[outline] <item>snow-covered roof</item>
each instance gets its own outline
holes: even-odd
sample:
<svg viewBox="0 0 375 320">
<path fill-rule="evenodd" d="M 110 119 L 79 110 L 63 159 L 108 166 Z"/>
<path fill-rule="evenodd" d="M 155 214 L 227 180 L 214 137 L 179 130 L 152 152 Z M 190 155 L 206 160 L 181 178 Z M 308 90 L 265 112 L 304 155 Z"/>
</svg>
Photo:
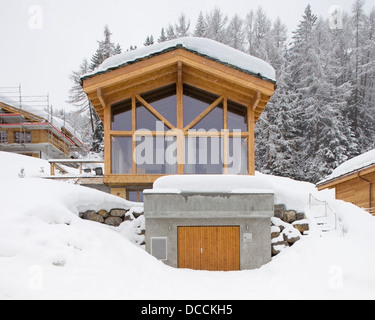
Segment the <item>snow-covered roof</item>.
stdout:
<svg viewBox="0 0 375 320">
<path fill-rule="evenodd" d="M 216 41 L 206 38 L 186 37 L 155 44 L 150 46 L 146 46 L 139 49 L 114 56 L 104 61 L 94 72 L 84 75 L 82 79 L 88 78 L 130 64 L 167 52 L 180 48 L 190 51 L 207 58 L 229 66 L 271 82 L 276 82 L 275 69 L 268 63 L 260 59 Z"/>
<path fill-rule="evenodd" d="M 353 158 L 345 162 L 339 166 L 333 171 L 331 175 L 326 178 L 318 183 L 318 185 L 322 185 L 346 175 L 356 172 L 368 167 L 375 166 L 375 149 L 367 152 L 363 154 Z"/>
<path fill-rule="evenodd" d="M 153 189 L 143 191 L 146 193 L 166 193 L 177 194 L 200 193 L 210 193 L 225 194 L 229 193 L 234 194 L 274 194 L 274 191 L 258 177 L 253 176 L 231 175 L 173 175 L 162 177 L 156 180 L 153 185 Z"/>
</svg>

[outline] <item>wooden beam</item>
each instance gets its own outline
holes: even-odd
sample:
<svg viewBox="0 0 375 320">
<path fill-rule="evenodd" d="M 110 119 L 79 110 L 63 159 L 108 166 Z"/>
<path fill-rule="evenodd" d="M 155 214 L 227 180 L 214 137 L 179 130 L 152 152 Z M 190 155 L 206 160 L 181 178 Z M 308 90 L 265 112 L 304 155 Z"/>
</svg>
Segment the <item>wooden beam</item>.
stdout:
<svg viewBox="0 0 375 320">
<path fill-rule="evenodd" d="M 255 111 L 261 99 L 261 93 L 260 91 L 256 91 L 254 96 L 250 103 L 250 107 L 251 107 L 253 111 Z"/>
<path fill-rule="evenodd" d="M 177 78 L 176 82 L 177 114 L 177 127 L 178 131 L 177 138 L 177 174 L 184 174 L 184 156 L 185 152 L 184 147 L 183 121 L 183 73 L 182 68 L 183 70 L 183 65 L 181 61 L 177 61 Z"/>
<path fill-rule="evenodd" d="M 198 123 L 206 116 L 215 108 L 221 103 L 224 98 L 224 96 L 221 96 L 214 102 L 204 111 L 187 126 L 184 129 L 184 131 L 186 131 L 192 128 Z"/>
<path fill-rule="evenodd" d="M 105 108 L 106 110 L 107 105 L 104 98 L 102 93 L 102 89 L 100 88 L 98 88 L 97 91 L 97 96 L 104 110 Z"/>
</svg>

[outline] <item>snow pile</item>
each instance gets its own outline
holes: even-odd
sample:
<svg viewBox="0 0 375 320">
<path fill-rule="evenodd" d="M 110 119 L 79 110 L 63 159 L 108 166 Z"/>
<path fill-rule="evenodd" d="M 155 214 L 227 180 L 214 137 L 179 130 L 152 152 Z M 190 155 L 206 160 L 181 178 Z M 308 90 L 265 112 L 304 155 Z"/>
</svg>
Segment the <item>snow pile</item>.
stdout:
<svg viewBox="0 0 375 320">
<path fill-rule="evenodd" d="M 146 46 L 139 49 L 117 55 L 108 59 L 92 73 L 83 76 L 82 79 L 89 77 L 136 62 L 140 60 L 178 48 L 184 48 L 189 51 L 196 52 L 199 54 L 224 64 L 228 64 L 234 67 L 273 82 L 276 81 L 275 71 L 273 67 L 266 62 L 260 59 L 213 40 L 205 38 L 185 37 L 155 44 L 150 46 Z"/>
<path fill-rule="evenodd" d="M 153 189 L 144 191 L 147 193 L 275 193 L 275 204 L 285 204 L 287 208 L 304 211 L 309 198 L 309 194 L 317 194 L 315 186 L 309 183 L 299 182 L 286 178 L 282 178 L 263 174 L 257 172 L 255 176 L 227 175 L 175 175 L 162 177 L 155 181 Z M 331 191 L 324 191 L 319 193 L 320 197 L 327 198 L 331 198 L 333 194 Z"/>
<path fill-rule="evenodd" d="M 345 162 L 336 168 L 332 173 L 332 174 L 325 179 L 318 183 L 322 184 L 326 182 L 337 178 L 344 175 L 352 173 L 356 171 L 370 166 L 375 165 L 375 149 L 372 150 L 367 152 L 363 154 L 353 158 Z"/>
<path fill-rule="evenodd" d="M 77 213 L 88 209 L 108 209 L 114 206 L 129 208 L 135 204 L 98 191 L 78 186 L 34 178 L 0 177 L 1 210 L 0 217 L 0 299 L 204 299 L 375 299 L 375 255 L 373 251 L 375 244 L 375 219 L 354 205 L 334 200 L 330 194 L 317 192 L 313 185 L 259 174 L 254 178 L 265 188 L 273 188 L 278 201 L 308 207 L 307 194 L 312 190 L 319 196 L 328 200 L 330 206 L 340 214 L 346 227 L 345 237 L 327 236 L 322 238 L 316 233 L 311 233 L 277 256 L 268 264 L 257 270 L 234 272 L 213 272 L 173 269 L 158 261 L 127 239 L 124 223 L 118 228 L 80 219 Z M 6 163 L 0 153 L 0 163 L 11 168 L 12 163 Z M 26 168 L 31 158 L 25 157 Z"/>
</svg>

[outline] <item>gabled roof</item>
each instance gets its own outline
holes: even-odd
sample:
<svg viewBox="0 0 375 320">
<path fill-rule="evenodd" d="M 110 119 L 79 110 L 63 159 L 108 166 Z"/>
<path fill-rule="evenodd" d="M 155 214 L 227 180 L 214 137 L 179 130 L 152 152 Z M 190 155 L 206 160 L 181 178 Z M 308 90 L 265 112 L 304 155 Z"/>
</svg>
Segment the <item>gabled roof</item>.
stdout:
<svg viewBox="0 0 375 320">
<path fill-rule="evenodd" d="M 104 111 L 107 107 L 130 98 L 135 94 L 144 93 L 176 83 L 178 78 L 184 83 L 220 96 L 225 94 L 227 98 L 245 106 L 254 105 L 255 122 L 259 118 L 275 90 L 275 70 L 266 62 L 257 58 L 218 42 L 208 39 L 187 37 L 160 43 L 121 54 L 107 59 L 95 72 L 82 76 L 82 85 L 85 92 L 100 118 L 104 121 Z"/>
<path fill-rule="evenodd" d="M 209 59 L 231 67 L 273 83 L 276 83 L 275 69 L 268 63 L 260 59 L 221 43 L 207 38 L 189 37 L 185 37 L 148 46 L 132 51 L 123 53 L 112 57 L 103 62 L 101 66 L 92 73 L 84 75 L 82 79 L 87 78 L 134 63 L 180 48 L 197 54 Z"/>
<path fill-rule="evenodd" d="M 344 179 L 349 180 L 356 177 L 354 176 L 359 172 L 365 171 L 369 173 L 373 171 L 375 172 L 375 149 L 372 150 L 351 159 L 345 162 L 339 166 L 333 171 L 331 175 L 319 182 L 317 185 L 320 188 L 326 188 L 338 183 L 339 182 Z"/>
</svg>

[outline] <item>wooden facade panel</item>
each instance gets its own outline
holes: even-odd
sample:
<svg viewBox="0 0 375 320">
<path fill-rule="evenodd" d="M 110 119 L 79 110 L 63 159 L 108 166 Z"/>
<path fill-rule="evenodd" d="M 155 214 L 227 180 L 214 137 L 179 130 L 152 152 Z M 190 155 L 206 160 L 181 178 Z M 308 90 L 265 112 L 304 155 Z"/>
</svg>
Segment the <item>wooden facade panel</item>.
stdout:
<svg viewBox="0 0 375 320">
<path fill-rule="evenodd" d="M 215 226 L 211 227 L 178 227 L 178 268 L 187 268 L 199 270 L 218 271 L 231 271 L 240 269 L 240 243 L 239 239 L 240 231 L 238 226 L 223 227 Z"/>
<path fill-rule="evenodd" d="M 360 176 L 364 179 L 357 178 L 342 182 L 336 185 L 336 198 L 352 203 L 362 208 L 369 208 L 375 206 L 375 173 L 371 173 L 366 175 Z M 370 182 L 371 184 L 371 198 L 370 195 Z M 368 180 L 368 182 L 362 179 Z"/>
</svg>

